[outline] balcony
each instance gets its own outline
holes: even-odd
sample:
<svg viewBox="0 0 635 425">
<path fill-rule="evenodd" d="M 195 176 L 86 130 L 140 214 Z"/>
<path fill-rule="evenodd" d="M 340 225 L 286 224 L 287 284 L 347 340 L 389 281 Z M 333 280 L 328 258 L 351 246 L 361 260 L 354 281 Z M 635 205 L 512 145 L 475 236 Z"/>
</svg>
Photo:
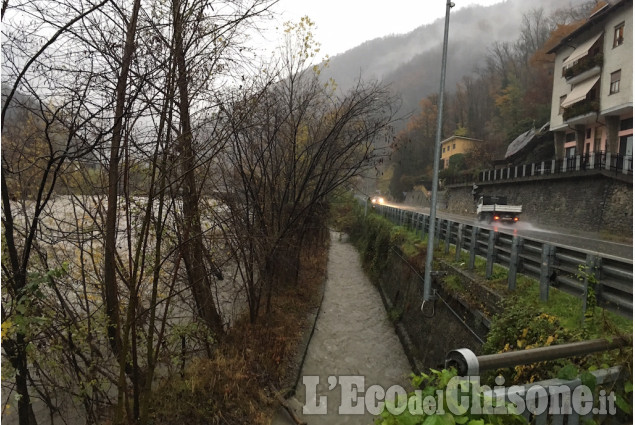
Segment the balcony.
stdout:
<svg viewBox="0 0 635 425">
<path fill-rule="evenodd" d="M 599 101 L 595 100 L 587 100 L 578 102 L 565 109 L 563 113 L 563 121 L 569 121 L 577 117 L 586 115 L 590 113 L 595 113 L 599 112 L 600 106 Z"/>
<path fill-rule="evenodd" d="M 582 58 L 574 65 L 568 68 L 564 69 L 563 73 L 567 83 L 574 84 L 600 72 L 603 62 L 603 53 L 599 53 L 593 56 L 586 56 Z"/>
</svg>

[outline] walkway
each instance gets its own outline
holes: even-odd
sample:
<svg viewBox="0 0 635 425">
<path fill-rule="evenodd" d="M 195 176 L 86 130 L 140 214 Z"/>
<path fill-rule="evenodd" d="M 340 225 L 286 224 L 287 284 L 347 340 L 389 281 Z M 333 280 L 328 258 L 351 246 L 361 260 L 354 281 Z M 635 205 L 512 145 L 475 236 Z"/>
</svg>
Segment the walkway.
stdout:
<svg viewBox="0 0 635 425">
<path fill-rule="evenodd" d="M 332 390 L 328 390 L 329 376 L 341 377 L 347 375 L 364 376 L 365 390 L 375 383 L 385 389 L 396 384 L 408 389 L 410 367 L 399 340 L 389 320 L 379 293 L 362 271 L 358 253 L 352 245 L 339 239 L 339 234 L 332 232 L 325 292 L 324 298 L 302 371 L 295 398 L 288 400 L 301 418 L 310 425 L 327 424 L 373 424 L 373 416 L 364 409 L 364 415 L 338 415 L 338 408 L 341 403 L 341 378 Z M 328 414 L 302 415 L 302 408 L 305 404 L 307 389 L 302 383 L 305 376 L 320 376 L 317 388 L 317 401 L 322 396 L 326 396 Z M 273 425 L 295 424 L 284 412 L 277 415 L 272 422 Z M 317 406 L 314 398 L 308 405 Z"/>
</svg>

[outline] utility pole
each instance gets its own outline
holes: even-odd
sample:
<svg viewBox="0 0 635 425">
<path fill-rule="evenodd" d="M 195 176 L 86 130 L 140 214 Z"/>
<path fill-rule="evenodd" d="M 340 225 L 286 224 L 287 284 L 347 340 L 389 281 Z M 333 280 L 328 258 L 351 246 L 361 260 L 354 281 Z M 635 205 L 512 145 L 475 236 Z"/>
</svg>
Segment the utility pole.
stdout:
<svg viewBox="0 0 635 425">
<path fill-rule="evenodd" d="M 424 277 L 424 302 L 432 299 L 431 288 L 431 274 L 434 246 L 437 201 L 440 148 L 443 117 L 443 109 L 445 82 L 447 55 L 450 9 L 456 5 L 449 0 L 447 0 L 446 7 L 445 23 L 443 47 L 442 62 L 439 97 L 438 102 L 437 127 L 434 149 L 434 168 L 433 172 L 429 228 L 428 235 L 427 252 Z"/>
</svg>

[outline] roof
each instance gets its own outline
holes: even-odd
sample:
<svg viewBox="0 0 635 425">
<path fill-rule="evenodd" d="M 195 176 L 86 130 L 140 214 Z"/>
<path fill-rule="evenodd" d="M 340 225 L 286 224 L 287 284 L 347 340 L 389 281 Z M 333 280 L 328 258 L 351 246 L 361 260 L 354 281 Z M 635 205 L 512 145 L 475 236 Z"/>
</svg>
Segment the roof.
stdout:
<svg viewBox="0 0 635 425">
<path fill-rule="evenodd" d="M 540 129 L 533 128 L 525 132 L 520 135 L 509 144 L 507 150 L 505 154 L 506 159 L 511 157 L 522 150 L 526 147 L 530 146 L 534 139 L 547 131 L 549 123 L 545 123 Z"/>
<path fill-rule="evenodd" d="M 463 136 L 454 135 L 442 141 L 441 144 L 452 141 L 453 140 L 459 139 L 477 142 L 482 142 L 484 141 L 480 139 L 476 139 Z"/>
<path fill-rule="evenodd" d="M 565 46 L 569 46 L 571 41 L 580 35 L 585 33 L 590 30 L 596 25 L 605 17 L 626 4 L 632 2 L 632 0 L 619 0 L 615 1 L 609 1 L 608 4 L 599 3 L 597 7 L 593 10 L 591 14 L 583 24 L 561 40 L 558 44 L 546 53 L 556 53 L 561 48 Z"/>
</svg>

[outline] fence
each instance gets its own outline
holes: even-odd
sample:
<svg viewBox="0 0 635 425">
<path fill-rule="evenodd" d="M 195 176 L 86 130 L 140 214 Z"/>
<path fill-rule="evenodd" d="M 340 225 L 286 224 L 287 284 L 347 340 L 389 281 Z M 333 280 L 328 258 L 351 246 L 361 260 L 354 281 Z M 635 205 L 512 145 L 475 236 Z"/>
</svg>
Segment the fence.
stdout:
<svg viewBox="0 0 635 425">
<path fill-rule="evenodd" d="M 617 174 L 633 175 L 633 157 L 619 154 L 614 154 L 607 152 L 595 152 L 559 160 L 543 161 L 500 169 L 481 171 L 479 175 L 479 182 L 515 179 L 524 177 L 539 176 L 579 171 L 598 170 L 605 170 L 614 172 Z"/>
<path fill-rule="evenodd" d="M 447 254 L 452 244 L 456 247 L 456 260 L 459 261 L 464 250 L 468 252 L 468 269 L 474 269 L 476 255 L 486 259 L 486 278 L 492 277 L 494 263 L 508 268 L 508 288 L 513 291 L 516 287 L 517 274 L 521 274 L 540 280 L 540 296 L 543 301 L 548 300 L 549 286 L 553 286 L 559 289 L 582 299 L 586 311 L 586 300 L 590 285 L 594 285 L 598 305 L 622 315 L 632 318 L 633 302 L 633 260 L 625 260 L 537 241 L 527 238 L 510 235 L 468 224 L 458 223 L 447 219 L 436 218 L 435 247 L 442 246 Z M 430 219 L 429 215 L 384 205 L 377 205 L 376 210 L 395 224 L 419 231 L 423 240 L 428 231 Z"/>
<path fill-rule="evenodd" d="M 600 151 L 557 160 L 556 159 L 494 169 L 480 171 L 477 177 L 470 175 L 462 175 L 447 177 L 444 181 L 445 185 L 464 184 L 471 184 L 477 182 L 488 182 L 519 179 L 530 177 L 554 175 L 572 172 L 580 172 L 596 170 L 605 170 L 616 174 L 633 175 L 633 157 L 625 155 Z"/>
</svg>

